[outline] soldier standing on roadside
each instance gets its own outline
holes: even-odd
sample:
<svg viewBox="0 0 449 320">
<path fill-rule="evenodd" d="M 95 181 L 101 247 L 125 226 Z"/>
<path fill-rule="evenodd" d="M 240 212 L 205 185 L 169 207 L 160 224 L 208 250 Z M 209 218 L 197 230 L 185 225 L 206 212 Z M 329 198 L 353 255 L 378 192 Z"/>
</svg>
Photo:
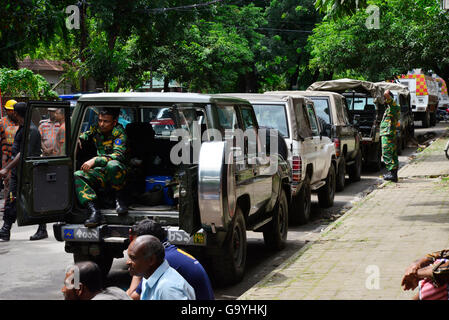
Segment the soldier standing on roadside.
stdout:
<svg viewBox="0 0 449 320">
<path fill-rule="evenodd" d="M 398 178 L 397 174 L 399 165 L 397 150 L 397 134 L 396 130 L 400 115 L 400 108 L 394 100 L 394 98 L 389 89 L 384 93 L 386 108 L 380 126 L 380 133 L 382 145 L 382 154 L 384 162 L 388 171 L 383 177 L 384 180 L 398 182 Z"/>
</svg>

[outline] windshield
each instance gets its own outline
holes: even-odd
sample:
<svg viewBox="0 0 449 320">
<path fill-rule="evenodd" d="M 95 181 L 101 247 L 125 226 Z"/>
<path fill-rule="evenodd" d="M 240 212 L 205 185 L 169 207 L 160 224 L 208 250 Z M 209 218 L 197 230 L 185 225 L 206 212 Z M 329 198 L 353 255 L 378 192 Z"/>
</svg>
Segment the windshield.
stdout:
<svg viewBox="0 0 449 320">
<path fill-rule="evenodd" d="M 273 105 L 263 104 L 259 105 L 254 103 L 253 106 L 259 126 L 263 127 L 267 127 L 271 128 L 276 129 L 285 137 L 289 137 L 289 133 L 288 128 L 286 111 L 285 110 L 285 106 L 281 104 L 277 105 Z"/>
</svg>

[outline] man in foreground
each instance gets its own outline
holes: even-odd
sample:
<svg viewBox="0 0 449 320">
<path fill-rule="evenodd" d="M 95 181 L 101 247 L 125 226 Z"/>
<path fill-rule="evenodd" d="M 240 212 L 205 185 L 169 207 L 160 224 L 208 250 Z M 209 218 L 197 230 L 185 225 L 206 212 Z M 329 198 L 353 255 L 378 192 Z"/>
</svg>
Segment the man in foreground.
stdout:
<svg viewBox="0 0 449 320">
<path fill-rule="evenodd" d="M 103 290 L 102 274 L 98 265 L 91 261 L 82 262 L 76 263 L 66 274 L 62 291 L 65 300 L 131 300 L 128 295 L 124 291 L 117 287 L 109 287 Z"/>
<path fill-rule="evenodd" d="M 133 276 L 143 277 L 142 287 L 141 300 L 195 300 L 195 293 L 193 289 L 188 283 L 177 271 L 170 267 L 165 257 L 165 251 L 163 245 L 156 237 L 149 235 L 144 235 L 137 238 L 131 242 L 128 248 L 128 258 L 127 263 L 129 272 Z"/>
<path fill-rule="evenodd" d="M 158 223 L 151 219 L 144 219 L 130 229 L 130 239 L 131 239 L 144 235 L 151 235 L 157 237 L 161 242 L 165 250 L 165 258 L 168 262 L 170 266 L 176 270 L 192 287 L 195 292 L 196 300 L 214 300 L 214 295 L 211 283 L 207 273 L 199 261 L 192 256 L 190 254 L 170 243 L 167 238 L 167 231 Z M 135 275 L 132 280 L 130 287 L 127 292 L 128 295 L 135 300 L 139 300 L 141 292 L 142 278 Z"/>
</svg>

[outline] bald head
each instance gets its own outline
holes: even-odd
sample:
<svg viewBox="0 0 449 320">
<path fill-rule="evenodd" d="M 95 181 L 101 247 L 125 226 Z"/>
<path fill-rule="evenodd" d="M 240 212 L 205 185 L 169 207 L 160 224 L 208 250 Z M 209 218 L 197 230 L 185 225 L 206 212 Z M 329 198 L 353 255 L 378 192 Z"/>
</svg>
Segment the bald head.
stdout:
<svg viewBox="0 0 449 320">
<path fill-rule="evenodd" d="M 163 262 L 165 258 L 165 250 L 159 239 L 150 235 L 141 235 L 131 242 L 128 248 L 128 257 L 127 264 L 131 275 L 141 276 L 148 278 Z"/>
<path fill-rule="evenodd" d="M 161 262 L 165 259 L 165 251 L 163 246 L 159 239 L 154 236 L 150 235 L 144 235 L 137 237 L 134 241 L 134 251 L 141 253 L 144 258 L 148 258 L 154 255 L 156 256 L 158 261 Z"/>
</svg>

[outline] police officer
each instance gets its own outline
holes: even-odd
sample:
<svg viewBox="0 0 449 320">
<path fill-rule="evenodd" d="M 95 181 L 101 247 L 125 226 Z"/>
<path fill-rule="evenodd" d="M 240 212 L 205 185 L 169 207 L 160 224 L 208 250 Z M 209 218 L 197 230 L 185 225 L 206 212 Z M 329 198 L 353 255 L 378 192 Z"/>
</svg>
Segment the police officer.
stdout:
<svg viewBox="0 0 449 320">
<path fill-rule="evenodd" d="M 388 171 L 383 177 L 384 180 L 398 182 L 398 178 L 397 173 L 399 165 L 397 150 L 397 134 L 396 129 L 400 116 L 400 108 L 394 100 L 394 97 L 390 90 L 386 90 L 384 94 L 386 108 L 380 126 L 380 133 L 382 145 L 382 152 L 383 160 Z"/>
<path fill-rule="evenodd" d="M 97 156 L 94 157 L 82 164 L 81 169 L 74 173 L 76 191 L 80 204 L 88 208 L 90 216 L 85 222 L 85 227 L 97 227 L 101 222 L 101 211 L 98 209 L 97 196 L 94 188 L 98 187 L 105 188 L 107 184 L 115 190 L 116 200 L 116 212 L 120 215 L 126 214 L 128 211 L 122 190 L 125 184 L 125 180 L 127 173 L 127 138 L 124 127 L 118 123 L 120 108 L 104 108 L 100 110 L 98 117 L 98 123 L 91 127 L 88 131 L 81 134 L 80 140 L 90 140 L 95 144 L 97 151 Z"/>
<path fill-rule="evenodd" d="M 13 117 L 17 120 L 19 127 L 15 135 L 12 150 L 12 159 L 0 172 L 0 177 L 3 178 L 7 176 L 9 172 L 11 172 L 10 185 L 10 193 L 6 200 L 4 217 L 3 215 L 4 224 L 0 231 L 0 239 L 4 241 L 10 241 L 10 230 L 17 217 L 16 206 L 17 178 L 17 166 L 20 161 L 21 155 L 20 151 L 23 143 L 24 143 L 24 126 L 23 126 L 28 106 L 25 102 L 19 102 L 13 105 L 14 111 Z M 36 126 L 31 121 L 30 125 L 28 154 L 31 156 L 41 156 L 41 136 Z M 40 224 L 37 233 L 31 237 L 30 240 L 37 240 L 49 237 L 48 236 L 45 224 Z"/>
</svg>

